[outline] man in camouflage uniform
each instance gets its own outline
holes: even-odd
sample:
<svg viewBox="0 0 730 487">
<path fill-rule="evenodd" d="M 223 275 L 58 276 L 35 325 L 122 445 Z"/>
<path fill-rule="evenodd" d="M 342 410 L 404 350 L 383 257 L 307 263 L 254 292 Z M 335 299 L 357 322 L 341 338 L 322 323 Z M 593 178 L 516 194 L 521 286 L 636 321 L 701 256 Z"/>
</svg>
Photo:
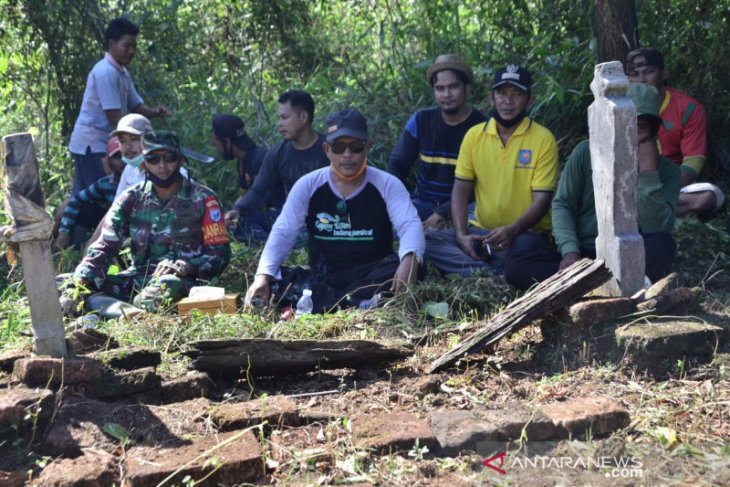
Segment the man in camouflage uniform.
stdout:
<svg viewBox="0 0 730 487">
<path fill-rule="evenodd" d="M 90 246 L 86 255 L 75 271 L 70 285 L 64 291 L 60 302 L 65 315 L 70 315 L 77 311 L 79 298 L 97 290 L 122 301 L 129 301 L 136 290 L 140 292 L 134 299 L 135 305 L 152 310 L 165 300 L 176 301 L 187 295 L 190 289 L 200 281 L 208 281 L 220 275 L 229 262 L 231 254 L 227 232 L 219 200 L 213 191 L 180 175 L 180 168 L 184 160 L 179 150 L 179 143 L 175 134 L 169 131 L 147 132 L 143 137 L 144 164 L 148 180 L 131 188 L 116 199 L 104 220 L 100 237 Z M 127 238 L 131 239 L 132 267 L 113 275 L 108 273 L 109 266 Z"/>
</svg>

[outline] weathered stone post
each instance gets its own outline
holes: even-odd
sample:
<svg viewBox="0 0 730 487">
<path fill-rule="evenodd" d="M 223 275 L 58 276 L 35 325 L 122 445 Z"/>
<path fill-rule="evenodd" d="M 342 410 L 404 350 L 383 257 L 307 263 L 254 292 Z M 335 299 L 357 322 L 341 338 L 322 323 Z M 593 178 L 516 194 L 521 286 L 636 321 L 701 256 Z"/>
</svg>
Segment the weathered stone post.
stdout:
<svg viewBox="0 0 730 487">
<path fill-rule="evenodd" d="M 44 210 L 45 203 L 39 180 L 38 167 L 32 137 L 29 133 L 7 135 L 2 138 L 6 172 L 5 183 L 6 207 L 14 225 L 2 228 L 2 237 L 9 246 L 19 245 L 24 273 L 25 286 L 31 310 L 32 325 L 34 334 L 33 345 L 36 354 L 63 357 L 67 352 L 63 322 L 55 280 L 55 273 L 50 246 L 50 237 L 54 223 Z"/>
<path fill-rule="evenodd" d="M 629 83 L 620 62 L 615 61 L 596 65 L 591 89 L 595 98 L 588 110 L 590 145 L 598 229 L 596 244 L 597 258 L 604 260 L 614 277 L 600 288 L 603 293 L 612 296 L 631 296 L 643 287 L 645 270 L 643 239 L 638 232 L 637 213 L 637 124 L 635 107 L 626 95 Z"/>
</svg>

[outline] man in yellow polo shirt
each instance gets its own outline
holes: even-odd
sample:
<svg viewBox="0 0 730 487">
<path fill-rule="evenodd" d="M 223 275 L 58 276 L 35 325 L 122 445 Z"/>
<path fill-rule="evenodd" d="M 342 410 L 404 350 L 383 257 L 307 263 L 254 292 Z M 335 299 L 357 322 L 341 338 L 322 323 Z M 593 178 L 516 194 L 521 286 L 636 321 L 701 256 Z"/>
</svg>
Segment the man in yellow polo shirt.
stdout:
<svg viewBox="0 0 730 487">
<path fill-rule="evenodd" d="M 426 257 L 437 269 L 446 274 L 455 273 L 465 276 L 477 270 L 486 269 L 495 274 L 503 274 L 510 281 L 510 257 L 546 247 L 551 226 L 549 210 L 557 179 L 558 151 L 555 139 L 551 132 L 528 117 L 527 112 L 536 99 L 531 93 L 532 79 L 528 69 L 512 64 L 496 72 L 489 99 L 493 108 L 491 121 L 473 126 L 467 133 L 462 143 L 457 162 L 451 204 L 453 230 L 430 232 L 426 237 Z M 467 206 L 472 189 L 476 198 L 475 220 L 467 223 Z"/>
</svg>

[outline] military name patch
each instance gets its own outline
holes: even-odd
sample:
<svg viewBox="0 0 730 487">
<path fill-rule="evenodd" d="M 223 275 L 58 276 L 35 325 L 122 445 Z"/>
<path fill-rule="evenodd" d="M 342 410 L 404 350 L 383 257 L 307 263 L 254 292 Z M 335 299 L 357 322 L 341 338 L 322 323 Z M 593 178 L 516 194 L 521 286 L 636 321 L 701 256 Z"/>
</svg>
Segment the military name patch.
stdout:
<svg viewBox="0 0 730 487">
<path fill-rule="evenodd" d="M 203 245 L 219 245 L 229 243 L 228 232 L 226 227 L 222 219 L 222 212 L 218 202 L 215 196 L 210 195 L 205 197 L 205 213 L 202 226 L 203 240 Z"/>
<path fill-rule="evenodd" d="M 519 153 L 518 160 L 521 165 L 529 165 L 532 161 L 532 151 L 527 149 L 524 149 L 519 151 Z"/>
</svg>

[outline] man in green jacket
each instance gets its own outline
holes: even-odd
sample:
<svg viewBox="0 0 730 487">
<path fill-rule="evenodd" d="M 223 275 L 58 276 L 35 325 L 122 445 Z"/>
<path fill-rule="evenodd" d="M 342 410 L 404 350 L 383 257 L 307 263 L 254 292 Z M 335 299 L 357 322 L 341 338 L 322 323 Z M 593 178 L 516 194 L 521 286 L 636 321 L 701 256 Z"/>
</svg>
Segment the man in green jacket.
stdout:
<svg viewBox="0 0 730 487">
<path fill-rule="evenodd" d="M 653 283 L 670 272 L 676 248 L 676 244 L 671 234 L 675 219 L 681 183 L 680 171 L 674 163 L 658 153 L 657 136 L 662 120 L 659 116 L 660 103 L 658 91 L 654 87 L 643 84 L 631 84 L 628 93 L 636 107 L 638 131 L 638 151 L 637 206 L 639 230 L 644 240 L 646 268 L 646 274 Z M 574 263 L 583 257 L 595 258 L 595 240 L 598 233 L 589 141 L 580 142 L 572 152 L 562 172 L 552 206 L 553 234 L 557 248 L 514 256 L 513 268 L 519 269 L 507 276 L 507 281 L 516 286 L 525 289 Z"/>
</svg>

